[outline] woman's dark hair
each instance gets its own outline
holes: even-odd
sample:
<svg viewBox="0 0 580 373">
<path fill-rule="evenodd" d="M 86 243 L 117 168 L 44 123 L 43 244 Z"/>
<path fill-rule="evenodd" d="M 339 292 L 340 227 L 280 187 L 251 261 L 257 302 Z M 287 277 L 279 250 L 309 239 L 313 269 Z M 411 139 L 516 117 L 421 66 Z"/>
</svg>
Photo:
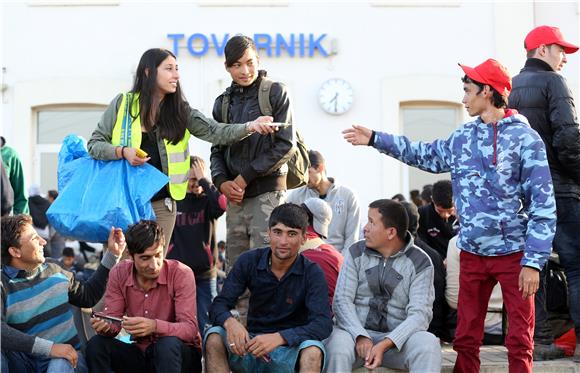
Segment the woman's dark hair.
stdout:
<svg viewBox="0 0 580 373">
<path fill-rule="evenodd" d="M 405 209 L 401 203 L 390 199 L 382 199 L 371 202 L 368 208 L 376 208 L 380 214 L 382 223 L 385 228 L 395 228 L 397 231 L 397 237 L 404 242 L 409 225 L 409 218 Z"/>
<path fill-rule="evenodd" d="M 239 34 L 231 38 L 227 43 L 225 47 L 224 52 L 226 60 L 225 63 L 227 67 L 231 67 L 243 56 L 247 49 L 251 48 L 257 53 L 257 49 L 255 43 L 250 37 Z"/>
<path fill-rule="evenodd" d="M 498 92 L 491 86 L 487 84 L 481 83 L 472 79 L 466 75 L 462 78 L 462 82 L 467 84 L 472 83 L 478 86 L 478 90 L 477 94 L 479 94 L 483 89 L 485 85 L 488 85 L 492 91 L 493 94 L 492 99 L 492 104 L 497 108 L 508 108 L 508 96 L 503 96 Z"/>
<path fill-rule="evenodd" d="M 20 238 L 25 225 L 32 225 L 32 218 L 28 215 L 21 214 L 19 215 L 3 217 L 2 216 L 0 226 L 1 236 L 0 240 L 1 258 L 2 264 L 10 264 L 11 256 L 8 250 L 11 247 L 20 248 Z"/>
<path fill-rule="evenodd" d="M 157 69 L 162 62 L 170 56 L 175 58 L 174 54 L 166 49 L 154 48 L 146 51 L 141 58 L 138 65 L 132 92 L 139 93 L 139 102 L 140 108 L 139 113 L 131 113 L 134 119 L 139 115 L 144 128 L 149 132 L 156 126 L 160 136 L 175 145 L 182 139 L 185 133 L 188 117 L 187 103 L 184 98 L 181 90 L 179 80 L 177 83 L 177 88 L 175 93 L 166 94 L 164 98 L 159 104 L 158 113 L 152 113 L 154 96 L 157 88 Z"/>
<path fill-rule="evenodd" d="M 307 212 L 301 206 L 291 203 L 286 203 L 276 207 L 272 212 L 269 219 L 269 229 L 279 223 L 283 224 L 288 227 L 292 228 L 299 229 L 304 233 L 306 233 L 309 221 Z"/>
<path fill-rule="evenodd" d="M 125 235 L 126 239 L 127 248 L 130 255 L 141 254 L 148 248 L 156 244 L 161 245 L 165 245 L 165 236 L 161 227 L 157 222 L 150 220 L 142 220 L 137 223 L 129 227 Z"/>
</svg>

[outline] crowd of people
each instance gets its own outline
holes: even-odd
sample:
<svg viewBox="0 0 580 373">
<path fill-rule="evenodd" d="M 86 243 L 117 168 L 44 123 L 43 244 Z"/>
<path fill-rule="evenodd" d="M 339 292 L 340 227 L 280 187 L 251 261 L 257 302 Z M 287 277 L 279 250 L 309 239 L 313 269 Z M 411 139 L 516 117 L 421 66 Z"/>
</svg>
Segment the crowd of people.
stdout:
<svg viewBox="0 0 580 373">
<path fill-rule="evenodd" d="M 2 372 L 211 372 L 348 372 L 361 366 L 370 370 L 382 366 L 418 372 L 440 372 L 442 361 L 440 343 L 452 343 L 457 355 L 454 372 L 475 372 L 480 370 L 479 349 L 482 342 L 507 346 L 510 372 L 532 372 L 533 361 L 560 358 L 566 352 L 555 342 L 561 334 L 549 325 L 548 263 L 553 248 L 563 268 L 569 288 L 569 316 L 577 338 L 580 334 L 580 279 L 574 255 L 580 247 L 573 233 L 580 225 L 580 131 L 571 93 L 559 72 L 578 47 L 566 41 L 558 28 L 543 25 L 532 30 L 524 41 L 528 61 L 514 80 L 499 62 L 490 58 L 476 67 L 461 65 L 465 108 L 473 120 L 459 127 L 446 139 L 426 143 L 356 125 L 343 131 L 345 141 L 356 146 L 369 146 L 404 163 L 434 173 L 451 172 L 451 180 L 441 180 L 410 193 L 410 203 L 400 194 L 359 207 L 356 192 L 327 175 L 327 160 L 318 150 L 310 149 L 302 160 L 296 146 L 301 137 L 292 124 L 292 100 L 284 84 L 269 79 L 260 62 L 253 39 L 238 34 L 225 45 L 225 67 L 233 82 L 215 101 L 212 120 L 189 106 L 182 96 L 176 57 L 165 49 L 146 50 L 139 63 L 132 90 L 115 97 L 104 113 L 87 145 L 91 156 L 100 160 L 124 160 L 136 167 L 148 163 L 168 176 L 168 183 L 151 198 L 157 221 L 141 220 L 124 230 L 113 226 L 98 266 L 88 267 L 50 226 L 45 217 L 50 203 L 34 187 L 25 201 L 22 166 L 2 138 L 2 217 L 1 221 L 2 295 Z M 188 142 L 191 135 L 212 143 L 208 176 L 204 159 L 189 154 Z M 81 338 L 78 316 L 87 317 L 73 307 L 92 309 L 89 335 Z M 216 242 L 216 220 L 226 213 L 227 241 Z M 289 189 L 289 174 L 303 176 L 297 188 Z M 580 363 L 580 348 L 575 348 L 574 359 Z M 295 173 L 305 163 L 307 171 Z"/>
</svg>

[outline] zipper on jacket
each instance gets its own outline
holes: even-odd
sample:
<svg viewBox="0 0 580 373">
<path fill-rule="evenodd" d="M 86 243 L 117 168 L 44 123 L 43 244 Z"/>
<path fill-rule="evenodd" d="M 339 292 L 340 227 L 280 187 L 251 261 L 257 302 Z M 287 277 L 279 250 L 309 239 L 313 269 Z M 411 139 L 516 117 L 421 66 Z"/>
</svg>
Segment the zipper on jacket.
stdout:
<svg viewBox="0 0 580 373">
<path fill-rule="evenodd" d="M 493 128 L 493 151 L 494 149 L 492 163 L 494 165 L 498 164 L 497 163 L 497 122 L 496 122 L 492 124 Z"/>
</svg>

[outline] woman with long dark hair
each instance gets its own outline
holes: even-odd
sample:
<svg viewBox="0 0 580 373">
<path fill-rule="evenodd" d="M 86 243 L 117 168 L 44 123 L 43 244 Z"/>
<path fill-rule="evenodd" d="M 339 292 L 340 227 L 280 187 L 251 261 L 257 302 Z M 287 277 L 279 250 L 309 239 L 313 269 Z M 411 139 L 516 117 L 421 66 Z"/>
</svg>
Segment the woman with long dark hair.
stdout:
<svg viewBox="0 0 580 373">
<path fill-rule="evenodd" d="M 126 159 L 132 166 L 138 166 L 147 162 L 169 176 L 169 183 L 155 194 L 151 201 L 158 222 L 163 228 L 167 244 L 170 240 L 175 222 L 176 210 L 175 201 L 184 199 L 187 187 L 189 166 L 189 157 L 188 142 L 191 135 L 214 144 L 227 145 L 234 143 L 254 132 L 265 134 L 271 133 L 276 129 L 266 124 L 272 121 L 272 117 L 260 117 L 254 121 L 243 124 L 221 124 L 206 117 L 197 110 L 190 107 L 183 97 L 179 82 L 179 73 L 175 55 L 168 50 L 155 48 L 148 50 L 141 57 L 137 70 L 133 87 L 131 91 L 117 95 L 106 110 L 100 120 L 88 143 L 88 151 L 94 159 L 109 160 Z"/>
</svg>

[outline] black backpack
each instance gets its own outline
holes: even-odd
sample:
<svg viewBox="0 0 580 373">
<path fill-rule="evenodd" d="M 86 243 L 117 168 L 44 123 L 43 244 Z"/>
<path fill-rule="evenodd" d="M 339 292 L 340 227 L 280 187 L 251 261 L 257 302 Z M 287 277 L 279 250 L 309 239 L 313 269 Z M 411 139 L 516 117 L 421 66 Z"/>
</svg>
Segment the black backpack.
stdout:
<svg viewBox="0 0 580 373">
<path fill-rule="evenodd" d="M 288 189 L 294 189 L 306 185 L 308 181 L 308 169 L 310 165 L 308 154 L 308 150 L 300 133 L 293 125 L 291 125 L 293 133 L 292 139 L 294 153 L 287 163 L 288 171 L 286 184 Z M 270 100 L 270 93 L 273 81 L 265 77 L 262 77 L 259 88 L 258 95 L 258 101 L 261 115 L 273 116 L 273 109 Z M 227 123 L 228 119 L 230 99 L 228 94 L 224 94 L 222 101 L 222 121 Z"/>
</svg>

